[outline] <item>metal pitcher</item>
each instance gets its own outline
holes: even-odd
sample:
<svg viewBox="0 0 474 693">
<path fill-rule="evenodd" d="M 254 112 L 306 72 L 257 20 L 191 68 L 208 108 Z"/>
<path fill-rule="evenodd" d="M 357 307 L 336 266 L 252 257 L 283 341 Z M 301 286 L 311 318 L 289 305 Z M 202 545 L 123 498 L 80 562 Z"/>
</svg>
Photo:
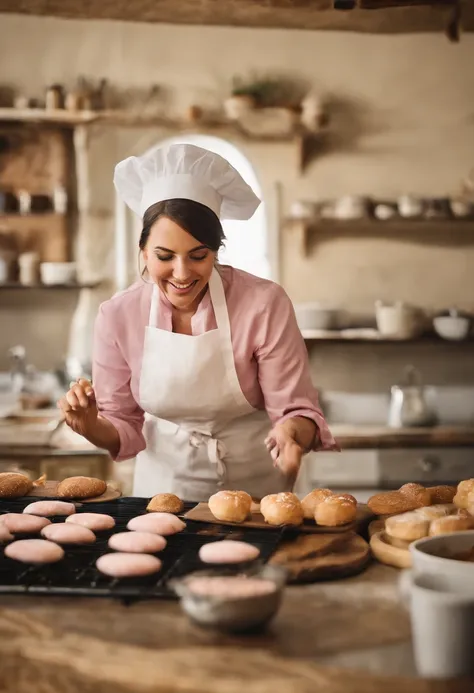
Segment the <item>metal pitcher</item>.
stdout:
<svg viewBox="0 0 474 693">
<path fill-rule="evenodd" d="M 393 428 L 434 426 L 437 422 L 437 418 L 436 414 L 426 401 L 424 389 L 421 380 L 421 376 L 418 370 L 412 366 L 408 366 L 404 372 L 405 376 L 403 385 L 393 385 L 391 389 L 391 396 L 388 425 Z"/>
</svg>

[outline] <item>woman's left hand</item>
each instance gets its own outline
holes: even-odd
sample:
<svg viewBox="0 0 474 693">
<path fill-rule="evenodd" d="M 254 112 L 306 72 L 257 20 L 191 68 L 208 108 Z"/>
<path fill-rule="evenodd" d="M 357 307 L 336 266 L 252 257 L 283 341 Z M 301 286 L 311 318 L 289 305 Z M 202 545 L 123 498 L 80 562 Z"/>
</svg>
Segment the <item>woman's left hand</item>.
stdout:
<svg viewBox="0 0 474 693">
<path fill-rule="evenodd" d="M 274 466 L 279 468 L 284 474 L 296 478 L 300 465 L 304 450 L 297 440 L 298 428 L 291 418 L 281 424 L 277 424 L 270 432 L 265 441 L 266 446 L 270 453 L 273 460 Z"/>
</svg>

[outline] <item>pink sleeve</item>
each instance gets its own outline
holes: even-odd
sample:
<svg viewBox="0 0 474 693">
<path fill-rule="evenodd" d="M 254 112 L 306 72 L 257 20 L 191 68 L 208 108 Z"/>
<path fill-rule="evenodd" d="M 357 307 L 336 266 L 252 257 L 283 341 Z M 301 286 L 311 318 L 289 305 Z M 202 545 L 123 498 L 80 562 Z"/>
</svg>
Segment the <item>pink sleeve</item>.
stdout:
<svg viewBox="0 0 474 693">
<path fill-rule="evenodd" d="M 312 383 L 307 352 L 302 335 L 298 327 L 292 303 L 284 290 L 277 285 L 275 291 L 264 310 L 259 331 L 260 343 L 256 351 L 259 383 L 264 397 L 266 411 L 274 425 L 296 416 L 307 417 L 317 424 L 319 434 L 314 450 L 335 450 L 339 449 L 328 427 L 320 407 L 318 394 Z"/>
<path fill-rule="evenodd" d="M 113 313 L 105 311 L 103 304 L 99 309 L 94 331 L 93 362 L 93 384 L 100 415 L 110 421 L 118 431 L 120 439 L 120 448 L 115 460 L 120 461 L 134 457 L 146 447 L 142 431 L 144 419 L 144 413 L 133 397 L 130 386 L 131 372 L 126 360 L 114 336 L 116 332 Z"/>
</svg>

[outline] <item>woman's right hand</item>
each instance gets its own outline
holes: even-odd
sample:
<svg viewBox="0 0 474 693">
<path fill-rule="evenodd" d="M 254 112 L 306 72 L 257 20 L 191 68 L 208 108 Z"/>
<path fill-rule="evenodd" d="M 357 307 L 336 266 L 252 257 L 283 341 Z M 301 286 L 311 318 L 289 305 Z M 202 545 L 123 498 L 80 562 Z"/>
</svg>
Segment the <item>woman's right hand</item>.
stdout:
<svg viewBox="0 0 474 693">
<path fill-rule="evenodd" d="M 98 419 L 98 410 L 94 391 L 91 383 L 86 379 L 79 379 L 75 383 L 71 383 L 71 387 L 64 397 L 59 400 L 57 404 L 64 416 L 66 424 L 75 432 L 87 438 L 94 429 Z"/>
</svg>

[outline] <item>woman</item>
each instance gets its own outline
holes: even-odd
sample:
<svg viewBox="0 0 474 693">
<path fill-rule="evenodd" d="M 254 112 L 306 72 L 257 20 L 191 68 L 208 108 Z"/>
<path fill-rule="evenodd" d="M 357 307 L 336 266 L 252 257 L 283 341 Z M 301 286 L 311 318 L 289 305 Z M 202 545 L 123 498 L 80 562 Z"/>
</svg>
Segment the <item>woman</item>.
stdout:
<svg viewBox="0 0 474 693">
<path fill-rule="evenodd" d="M 261 202 L 229 162 L 209 151 L 190 145 L 170 145 L 139 158 L 131 157 L 117 165 L 114 180 L 118 193 L 144 223 L 139 243 L 147 277 L 101 305 L 95 328 L 92 385 L 83 379 L 74 384 L 59 404 L 70 427 L 96 445 L 109 451 L 116 461 L 136 457 L 133 495 L 148 497 L 159 492 L 171 492 L 187 500 L 206 500 L 219 488 L 245 490 L 255 497 L 292 488 L 305 451 L 336 448 L 319 407 L 317 393 L 311 383 L 307 355 L 289 298 L 279 285 L 216 262 L 225 236 L 219 218 L 245 220 L 251 217 Z"/>
</svg>

